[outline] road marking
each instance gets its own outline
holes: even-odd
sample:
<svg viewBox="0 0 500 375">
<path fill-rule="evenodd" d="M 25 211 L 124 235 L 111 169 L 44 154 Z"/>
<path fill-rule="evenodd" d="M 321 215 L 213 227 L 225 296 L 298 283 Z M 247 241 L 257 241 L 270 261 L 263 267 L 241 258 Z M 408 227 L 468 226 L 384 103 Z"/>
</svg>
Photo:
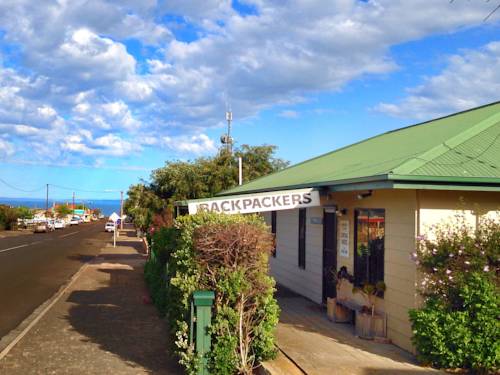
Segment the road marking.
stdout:
<svg viewBox="0 0 500 375">
<path fill-rule="evenodd" d="M 22 245 L 21 245 L 5 249 L 0 250 L 0 253 L 5 252 L 19 248 L 25 247 L 31 244 L 24 244 Z"/>
<path fill-rule="evenodd" d="M 74 232 L 60 236 L 57 238 L 62 238 L 75 234 L 80 232 L 81 231 L 78 231 Z"/>
</svg>

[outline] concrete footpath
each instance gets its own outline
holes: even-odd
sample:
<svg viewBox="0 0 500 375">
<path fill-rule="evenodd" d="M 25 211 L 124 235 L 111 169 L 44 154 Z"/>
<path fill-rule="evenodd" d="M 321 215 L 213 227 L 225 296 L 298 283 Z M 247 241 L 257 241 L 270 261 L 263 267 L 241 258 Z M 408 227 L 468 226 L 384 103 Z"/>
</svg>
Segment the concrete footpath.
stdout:
<svg viewBox="0 0 500 375">
<path fill-rule="evenodd" d="M 134 229 L 127 229 L 119 238 L 115 249 L 110 242 L 102 249 L 100 255 L 82 268 L 63 292 L 49 304 L 50 308 L 32 321 L 31 326 L 20 339 L 0 360 L 0 374 L 170 374 L 174 375 L 183 373 L 176 360 L 169 351 L 170 342 L 165 321 L 159 318 L 154 306 L 146 302 L 148 294 L 143 279 L 143 267 L 146 258 L 142 251 L 142 241 L 135 237 Z"/>
</svg>

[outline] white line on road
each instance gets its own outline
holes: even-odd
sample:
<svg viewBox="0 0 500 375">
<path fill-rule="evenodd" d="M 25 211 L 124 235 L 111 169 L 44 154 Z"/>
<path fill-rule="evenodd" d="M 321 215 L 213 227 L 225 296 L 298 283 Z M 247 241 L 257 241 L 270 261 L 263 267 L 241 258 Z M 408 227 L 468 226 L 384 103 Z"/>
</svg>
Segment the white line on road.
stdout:
<svg viewBox="0 0 500 375">
<path fill-rule="evenodd" d="M 19 248 L 25 247 L 29 245 L 30 244 L 25 244 L 21 245 L 5 249 L 0 250 L 0 253 L 5 252 Z"/>
<path fill-rule="evenodd" d="M 74 232 L 60 236 L 59 237 L 59 238 L 63 238 L 69 236 L 80 232 L 81 231 L 77 231 L 75 232 Z"/>
</svg>

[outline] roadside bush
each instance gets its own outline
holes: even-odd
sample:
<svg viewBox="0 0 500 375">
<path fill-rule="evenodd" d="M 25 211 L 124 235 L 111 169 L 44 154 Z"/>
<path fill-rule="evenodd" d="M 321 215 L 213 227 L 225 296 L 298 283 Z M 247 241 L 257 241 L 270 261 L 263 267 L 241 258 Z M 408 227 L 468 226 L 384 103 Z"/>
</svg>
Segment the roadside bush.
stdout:
<svg viewBox="0 0 500 375">
<path fill-rule="evenodd" d="M 279 309 L 274 296 L 274 280 L 268 276 L 268 257 L 273 247 L 273 238 L 262 219 L 255 215 L 224 215 L 209 213 L 201 213 L 196 215 L 179 217 L 175 224 L 177 234 L 169 233 L 176 245 L 175 249 L 169 252 L 166 272 L 169 283 L 167 289 L 167 314 L 176 339 L 176 344 L 181 363 L 185 366 L 187 373 L 195 373 L 200 359 L 196 356 L 193 345 L 189 343 L 189 319 L 191 298 L 194 290 L 214 290 L 216 295 L 210 332 L 212 336 L 212 349 L 208 361 L 212 373 L 219 374 L 251 373 L 255 365 L 262 361 L 273 357 L 276 353 L 274 342 L 274 330 L 278 321 Z"/>
<path fill-rule="evenodd" d="M 0 229 L 10 230 L 14 229 L 15 226 L 17 222 L 17 220 L 20 216 L 18 211 L 16 208 L 12 208 L 6 205 L 0 205 Z"/>
<path fill-rule="evenodd" d="M 436 228 L 436 235 L 434 239 L 419 238 L 415 257 L 422 276 L 420 293 L 424 298 L 423 308 L 411 310 L 410 315 L 414 336 L 413 340 L 422 361 L 442 368 L 463 368 L 476 373 L 495 373 L 500 367 L 500 296 L 499 292 L 500 224 L 490 221 L 481 222 L 476 231 L 472 231 L 460 218 L 456 223 L 444 225 Z"/>
<path fill-rule="evenodd" d="M 145 278 L 153 302 L 157 307 L 162 316 L 166 314 L 167 300 L 167 296 L 168 282 L 166 270 L 167 263 L 171 253 L 176 245 L 176 238 L 178 231 L 174 228 L 169 228 L 163 227 L 148 234 L 148 241 L 150 248 L 150 257 L 146 263 L 144 268 Z"/>
</svg>

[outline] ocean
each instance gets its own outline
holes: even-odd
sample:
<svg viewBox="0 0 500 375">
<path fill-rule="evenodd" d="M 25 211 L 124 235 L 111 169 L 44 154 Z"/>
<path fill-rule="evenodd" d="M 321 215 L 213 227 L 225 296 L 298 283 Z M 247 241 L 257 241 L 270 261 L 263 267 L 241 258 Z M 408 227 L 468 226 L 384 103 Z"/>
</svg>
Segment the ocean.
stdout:
<svg viewBox="0 0 500 375">
<path fill-rule="evenodd" d="M 95 208 L 99 208 L 104 215 L 108 216 L 115 212 L 118 214 L 120 213 L 120 200 L 106 200 L 92 199 L 86 200 L 76 199 L 74 204 L 85 204 L 86 207 Z M 3 204 L 16 207 L 23 206 L 31 208 L 45 208 L 46 204 L 46 199 L 15 198 L 6 198 L 0 197 L 0 204 Z M 65 200 L 55 200 L 49 198 L 49 207 L 52 207 L 54 203 L 71 203 L 71 201 Z"/>
</svg>

